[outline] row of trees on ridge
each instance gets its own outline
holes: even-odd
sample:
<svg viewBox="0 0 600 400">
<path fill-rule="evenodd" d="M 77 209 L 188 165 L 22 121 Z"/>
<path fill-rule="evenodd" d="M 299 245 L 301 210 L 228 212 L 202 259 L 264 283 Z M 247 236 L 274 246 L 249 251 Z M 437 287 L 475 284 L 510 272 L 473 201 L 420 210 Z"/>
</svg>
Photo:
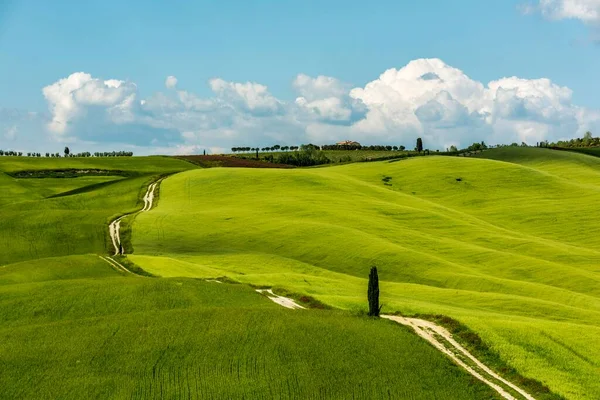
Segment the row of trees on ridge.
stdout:
<svg viewBox="0 0 600 400">
<path fill-rule="evenodd" d="M 600 137 L 594 137 L 590 131 L 587 131 L 582 138 L 576 138 L 568 140 L 560 140 L 556 142 L 550 143 L 547 141 L 545 141 L 538 143 L 538 147 L 550 147 L 573 148 L 592 147 L 596 147 L 600 146 Z"/>
<path fill-rule="evenodd" d="M 381 151 L 403 151 L 407 148 L 405 146 L 379 145 L 362 146 L 359 144 L 355 145 L 343 144 L 323 145 L 321 146 L 310 143 L 308 144 L 304 144 L 300 146 L 284 146 L 278 145 L 263 147 L 232 147 L 231 149 L 232 153 L 254 152 L 259 151 L 263 152 L 292 151 L 303 150 L 306 148 L 312 148 L 316 150 L 358 150 Z"/>
<path fill-rule="evenodd" d="M 65 148 L 62 156 L 59 152 L 53 153 L 45 153 L 45 157 L 51 158 L 70 157 L 113 157 L 129 157 L 133 156 L 133 152 L 122 151 L 102 152 L 96 152 L 92 154 L 91 152 L 72 153 L 68 147 Z M 0 150 L 0 156 L 19 156 L 17 157 L 25 156 L 23 152 L 10 151 Z M 42 153 L 30 152 L 24 153 L 28 157 L 42 157 Z"/>
<path fill-rule="evenodd" d="M 231 148 L 232 153 L 243 152 L 253 152 L 260 151 L 264 152 L 283 151 L 295 151 L 299 149 L 299 146 L 285 146 L 275 145 L 271 147 L 265 147 L 261 148 L 257 147 L 235 147 Z"/>
</svg>

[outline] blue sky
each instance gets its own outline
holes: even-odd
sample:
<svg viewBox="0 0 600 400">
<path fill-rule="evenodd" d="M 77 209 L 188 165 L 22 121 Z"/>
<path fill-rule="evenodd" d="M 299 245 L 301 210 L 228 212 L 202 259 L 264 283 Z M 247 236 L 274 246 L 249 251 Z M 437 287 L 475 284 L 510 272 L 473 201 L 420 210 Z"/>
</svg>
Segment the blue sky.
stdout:
<svg viewBox="0 0 600 400">
<path fill-rule="evenodd" d="M 137 153 L 213 151 L 239 145 L 293 144 L 310 141 L 323 143 L 353 137 L 369 143 L 409 143 L 420 134 L 435 148 L 482 139 L 500 142 L 519 140 L 533 141 L 576 136 L 579 131 L 599 127 L 600 93 L 600 46 L 594 44 L 600 23 L 600 6 L 596 0 L 545 0 L 541 2 L 501 1 L 494 2 L 470 1 L 265 1 L 56 1 L 11 0 L 0 2 L 0 148 L 69 143 L 122 148 L 129 145 L 140 149 Z M 400 70 L 418 59 L 439 59 L 444 63 L 418 62 L 383 85 L 379 75 L 392 68 Z M 41 91 L 78 71 L 88 74 L 72 84 L 54 87 L 52 96 Z M 417 82 L 420 72 L 447 76 L 437 84 L 421 88 Z M 501 81 L 491 94 L 468 85 L 472 81 L 487 87 L 490 82 Z M 166 76 L 176 76 L 177 86 L 165 88 Z M 124 82 L 116 89 L 104 83 L 111 79 Z M 298 85 L 299 74 L 309 77 Z M 500 81 L 515 76 L 521 80 Z M 466 93 L 463 84 L 475 91 Z M 550 83 L 531 80 L 546 78 Z M 462 72 L 470 81 L 460 80 Z"/>
</svg>

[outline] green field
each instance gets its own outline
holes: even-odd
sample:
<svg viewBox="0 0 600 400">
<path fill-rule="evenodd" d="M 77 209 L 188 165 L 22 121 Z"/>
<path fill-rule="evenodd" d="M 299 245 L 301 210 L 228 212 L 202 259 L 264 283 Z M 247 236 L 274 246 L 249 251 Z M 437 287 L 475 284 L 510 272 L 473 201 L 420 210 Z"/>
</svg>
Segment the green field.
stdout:
<svg viewBox="0 0 600 400">
<path fill-rule="evenodd" d="M 459 320 L 481 336 L 502 359 L 525 376 L 539 380 L 567 398 L 595 399 L 600 396 L 600 273 L 599 260 L 600 226 L 596 212 L 600 197 L 600 159 L 580 154 L 532 148 L 510 148 L 485 151 L 480 158 L 446 157 L 418 157 L 400 161 L 357 164 L 314 169 L 275 170 L 219 169 L 192 170 L 175 175 L 162 182 L 159 207 L 137 217 L 131 232 L 135 253 L 129 258 L 149 272 L 166 277 L 215 277 L 224 275 L 242 282 L 279 287 L 294 292 L 311 295 L 327 304 L 344 309 L 364 309 L 364 294 L 369 267 L 379 266 L 384 312 L 443 314 Z"/>
<path fill-rule="evenodd" d="M 475 383 L 462 371 L 409 331 L 387 321 L 353 317 L 345 313 L 330 311 L 292 312 L 276 305 L 246 286 L 210 283 L 192 279 L 159 279 L 120 276 L 98 257 L 89 255 L 47 259 L 0 268 L 0 364 L 1 398 L 71 399 L 88 398 L 381 398 L 387 397 L 420 399 L 441 398 L 496 398 L 487 387 Z"/>
<path fill-rule="evenodd" d="M 145 185 L 160 175 L 189 169 L 195 167 L 187 162 L 164 157 L 87 159 L 67 158 L 54 159 L 50 158 L 0 157 L 0 218 L 2 225 L 0 232 L 0 241 L 9 251 L 0 252 L 0 265 L 8 263 L 41 258 L 76 254 L 105 253 L 109 239 L 106 227 L 110 220 L 124 213 L 134 211 L 143 203 L 141 199 L 146 189 Z M 74 178 L 38 178 L 16 179 L 7 174 L 19 171 L 75 169 L 87 170 L 93 168 L 130 172 L 132 176 L 128 178 L 121 176 L 85 176 Z M 77 189 L 81 192 L 77 195 L 68 195 Z"/>
<path fill-rule="evenodd" d="M 373 160 L 380 158 L 385 158 L 397 156 L 399 157 L 411 153 L 408 151 L 386 151 L 364 150 L 323 150 L 322 153 L 334 163 L 347 162 L 357 162 Z M 271 152 L 259 152 L 259 158 L 263 158 L 270 155 L 274 156 L 276 160 L 278 155 L 286 153 L 286 152 L 276 151 Z M 236 156 L 252 158 L 256 156 L 255 152 L 238 153 Z M 289 150 L 287 153 L 292 153 Z"/>
<path fill-rule="evenodd" d="M 566 151 L 578 153 L 585 154 L 597 157 L 600 157 L 600 147 L 572 147 L 568 148 L 563 148 L 560 150 L 565 151 Z"/>
<path fill-rule="evenodd" d="M 326 398 L 497 399 L 497 395 L 406 328 L 386 320 L 371 319 L 340 310 L 293 311 L 281 308 L 246 285 L 212 283 L 188 277 L 151 278 L 119 273 L 98 256 L 109 252 L 107 225 L 115 217 L 141 208 L 141 199 L 148 183 L 162 175 L 194 168 L 190 163 L 161 157 L 117 159 L 35 159 L 0 157 L 1 211 L 0 236 L 5 244 L 0 260 L 0 399 L 156 398 Z M 94 169 L 132 172 L 129 177 L 115 176 L 15 179 L 6 173 L 36 170 L 47 170 Z M 168 193 L 161 189 L 160 202 L 168 205 Z M 153 257 L 163 269 L 166 264 Z"/>
</svg>

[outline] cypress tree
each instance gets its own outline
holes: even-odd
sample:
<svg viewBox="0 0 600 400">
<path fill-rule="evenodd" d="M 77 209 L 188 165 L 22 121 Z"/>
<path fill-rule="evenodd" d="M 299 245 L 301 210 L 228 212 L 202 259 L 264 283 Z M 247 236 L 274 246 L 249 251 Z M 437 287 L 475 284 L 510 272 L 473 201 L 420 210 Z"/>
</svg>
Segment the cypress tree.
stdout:
<svg viewBox="0 0 600 400">
<path fill-rule="evenodd" d="M 380 311 L 379 298 L 379 284 L 377 268 L 375 266 L 371 268 L 369 276 L 368 288 L 369 316 L 379 316 Z"/>
</svg>

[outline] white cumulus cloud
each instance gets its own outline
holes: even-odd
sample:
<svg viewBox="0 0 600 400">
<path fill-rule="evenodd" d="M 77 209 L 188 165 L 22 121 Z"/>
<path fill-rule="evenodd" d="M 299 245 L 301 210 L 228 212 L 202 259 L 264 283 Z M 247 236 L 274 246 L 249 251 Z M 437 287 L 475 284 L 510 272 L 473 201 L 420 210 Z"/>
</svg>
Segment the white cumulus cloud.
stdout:
<svg viewBox="0 0 600 400">
<path fill-rule="evenodd" d="M 314 113 L 320 119 L 332 121 L 346 121 L 350 119 L 352 112 L 350 109 L 344 106 L 342 100 L 339 98 L 333 97 L 322 99 L 318 99 L 313 101 L 309 101 L 304 97 L 298 97 L 296 100 L 296 104 L 310 112 Z"/>
<path fill-rule="evenodd" d="M 349 86 L 335 78 L 320 75 L 315 78 L 313 78 L 305 74 L 300 74 L 293 80 L 293 86 L 299 93 L 303 97 L 309 101 L 313 101 L 318 99 L 342 97 L 344 95 L 348 92 Z"/>
<path fill-rule="evenodd" d="M 350 86 L 342 82 L 335 78 L 320 75 L 315 78 L 309 76 L 305 74 L 299 74 L 293 82 L 293 87 L 301 96 L 296 98 L 295 103 L 301 110 L 307 113 L 309 118 L 315 118 L 324 122 L 330 122 L 334 123 L 343 122 L 351 122 L 353 115 L 360 115 L 364 110 L 361 102 L 357 101 L 349 96 Z"/>
<path fill-rule="evenodd" d="M 571 102 L 572 93 L 570 89 L 556 85 L 547 79 L 524 80 L 514 77 L 501 79 L 484 84 L 473 80 L 461 71 L 437 59 L 423 59 L 413 61 L 399 70 L 393 69 L 387 70 L 376 80 L 369 83 L 363 88 L 355 88 L 350 95 L 362 101 L 369 109 L 365 120 L 358 122 L 366 132 L 381 136 L 390 131 L 406 131 L 423 136 L 435 146 L 443 146 L 451 143 L 462 144 L 483 139 L 499 143 L 510 141 L 525 141 L 534 142 L 542 137 L 552 140 L 563 137 L 571 137 L 577 133 L 579 108 Z"/>
<path fill-rule="evenodd" d="M 587 23 L 600 23 L 600 0 L 540 0 L 534 5 L 529 5 L 525 7 L 525 11 L 529 13 L 538 11 L 544 16 L 550 19 L 558 20 L 565 19 L 577 19 Z"/>
<path fill-rule="evenodd" d="M 175 88 L 178 82 L 177 78 L 174 76 L 168 76 L 165 81 L 165 86 L 168 90 L 169 89 Z"/>
<path fill-rule="evenodd" d="M 137 89 L 135 84 L 113 79 L 103 81 L 83 72 L 78 72 L 43 88 L 43 94 L 47 101 L 53 117 L 48 126 L 49 130 L 58 135 L 63 135 L 67 132 L 69 124 L 86 112 L 87 108 L 93 106 L 105 108 L 108 114 L 121 115 L 127 112 L 127 108 L 133 104 Z"/>
<path fill-rule="evenodd" d="M 205 98 L 184 90 L 164 90 L 142 100 L 134 83 L 116 79 L 103 80 L 84 73 L 75 73 L 44 88 L 43 93 L 48 103 L 50 116 L 44 119 L 50 134 L 55 140 L 77 140 L 100 143 L 109 142 L 164 152 L 169 148 L 179 151 L 199 151 L 205 149 L 226 149 L 236 146 L 261 146 L 277 144 L 328 143 L 346 139 L 355 140 L 365 144 L 397 144 L 412 148 L 417 137 L 422 137 L 426 147 L 432 149 L 466 145 L 483 140 L 491 144 L 571 138 L 588 130 L 596 131 L 600 126 L 600 111 L 578 106 L 572 103 L 572 91 L 545 78 L 535 79 L 504 77 L 485 83 L 474 80 L 462 71 L 437 59 L 418 59 L 398 69 L 392 67 L 362 87 L 353 87 L 332 77 L 298 74 L 291 84 L 298 97 L 288 100 L 276 98 L 265 85 L 254 82 L 230 82 L 216 77 L 207 83 L 214 94 Z M 19 131 L 19 138 L 27 136 L 20 125 L 8 119 L 0 127 L 16 127 Z"/>
<path fill-rule="evenodd" d="M 537 0 L 531 3 L 520 5 L 519 7 L 524 14 L 532 14 L 539 13 L 545 18 L 552 21 L 567 20 L 577 20 L 589 27 L 590 39 L 592 43 L 600 44 L 600 0 Z"/>
<path fill-rule="evenodd" d="M 282 104 L 280 101 L 270 94 L 266 86 L 256 83 L 250 82 L 242 83 L 228 82 L 216 77 L 210 81 L 210 87 L 217 96 L 227 102 L 253 114 L 262 115 L 275 114 L 280 112 Z"/>
</svg>

